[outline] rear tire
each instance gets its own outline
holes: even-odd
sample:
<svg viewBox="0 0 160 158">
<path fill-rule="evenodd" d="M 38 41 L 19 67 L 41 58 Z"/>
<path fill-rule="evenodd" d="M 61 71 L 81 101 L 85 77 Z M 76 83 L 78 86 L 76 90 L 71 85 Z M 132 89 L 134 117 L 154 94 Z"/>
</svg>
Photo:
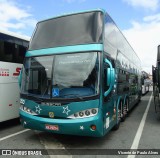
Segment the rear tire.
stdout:
<svg viewBox="0 0 160 158">
<path fill-rule="evenodd" d="M 118 130 L 120 126 L 121 118 L 121 110 L 119 105 L 118 112 L 118 121 L 114 127 L 111 129 L 115 130 Z"/>
<path fill-rule="evenodd" d="M 120 104 L 121 110 L 121 121 L 124 122 L 126 118 L 126 103 L 123 107 L 123 103 L 122 100 Z"/>
</svg>

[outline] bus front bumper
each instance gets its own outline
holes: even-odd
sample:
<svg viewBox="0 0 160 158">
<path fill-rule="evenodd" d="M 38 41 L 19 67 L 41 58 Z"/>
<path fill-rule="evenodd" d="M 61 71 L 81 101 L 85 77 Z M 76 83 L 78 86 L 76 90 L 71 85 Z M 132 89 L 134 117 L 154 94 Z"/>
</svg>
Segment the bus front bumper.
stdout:
<svg viewBox="0 0 160 158">
<path fill-rule="evenodd" d="M 24 128 L 27 128 L 37 130 L 44 131 L 61 134 L 77 135 L 86 136 L 100 137 L 103 136 L 103 122 L 101 116 L 102 115 L 98 115 L 91 117 L 79 119 L 58 119 L 48 118 L 44 118 L 37 116 L 29 114 L 21 110 L 20 111 L 20 121 Z M 93 130 L 94 129 L 96 130 Z"/>
</svg>

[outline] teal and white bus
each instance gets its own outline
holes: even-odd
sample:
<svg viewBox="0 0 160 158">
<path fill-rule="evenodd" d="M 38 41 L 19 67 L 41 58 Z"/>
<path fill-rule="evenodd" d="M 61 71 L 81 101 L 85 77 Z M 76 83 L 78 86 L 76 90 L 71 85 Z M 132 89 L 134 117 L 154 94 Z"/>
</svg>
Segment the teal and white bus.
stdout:
<svg viewBox="0 0 160 158">
<path fill-rule="evenodd" d="M 21 105 L 20 110 L 20 116 L 22 125 L 26 128 L 62 134 L 66 134 L 98 137 L 103 136 L 112 129 L 118 129 L 121 121 L 124 121 L 126 114 L 141 98 L 141 64 L 138 57 L 123 35 L 109 15 L 105 11 L 97 9 L 99 10 L 94 10 L 64 15 L 38 22 L 35 30 L 29 45 L 29 49 L 26 54 L 24 65 L 20 77 L 20 84 L 21 88 L 20 101 Z"/>
</svg>

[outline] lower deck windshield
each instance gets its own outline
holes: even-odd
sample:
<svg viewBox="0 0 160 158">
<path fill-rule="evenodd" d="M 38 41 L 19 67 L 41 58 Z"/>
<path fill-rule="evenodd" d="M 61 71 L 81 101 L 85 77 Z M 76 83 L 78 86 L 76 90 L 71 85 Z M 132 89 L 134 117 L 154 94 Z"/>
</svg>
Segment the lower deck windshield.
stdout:
<svg viewBox="0 0 160 158">
<path fill-rule="evenodd" d="M 94 96 L 98 94 L 99 92 L 99 54 L 96 52 L 89 52 L 85 53 L 81 53 L 67 54 L 47 56 L 34 57 L 26 58 L 23 68 L 22 80 L 21 91 L 22 94 L 30 95 L 42 98 L 80 98 Z"/>
</svg>

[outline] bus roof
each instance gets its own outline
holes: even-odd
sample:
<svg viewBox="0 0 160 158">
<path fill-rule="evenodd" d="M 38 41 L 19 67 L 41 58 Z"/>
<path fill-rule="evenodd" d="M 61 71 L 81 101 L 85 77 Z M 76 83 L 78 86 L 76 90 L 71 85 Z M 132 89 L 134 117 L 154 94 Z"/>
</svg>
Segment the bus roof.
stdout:
<svg viewBox="0 0 160 158">
<path fill-rule="evenodd" d="M 1 33 L 15 37 L 26 41 L 30 41 L 30 37 L 26 36 L 27 35 L 22 35 L 12 32 L 4 30 L 0 30 L 0 34 Z"/>
<path fill-rule="evenodd" d="M 60 14 L 62 15 L 57 15 L 57 16 L 46 19 L 39 21 L 38 23 L 49 20 L 56 18 L 60 18 L 61 17 L 73 15 L 78 14 L 84 13 L 93 12 L 99 11 L 103 13 L 105 13 L 105 10 L 103 9 L 95 9 L 91 10 L 88 10 L 76 12 L 66 13 Z"/>
</svg>

